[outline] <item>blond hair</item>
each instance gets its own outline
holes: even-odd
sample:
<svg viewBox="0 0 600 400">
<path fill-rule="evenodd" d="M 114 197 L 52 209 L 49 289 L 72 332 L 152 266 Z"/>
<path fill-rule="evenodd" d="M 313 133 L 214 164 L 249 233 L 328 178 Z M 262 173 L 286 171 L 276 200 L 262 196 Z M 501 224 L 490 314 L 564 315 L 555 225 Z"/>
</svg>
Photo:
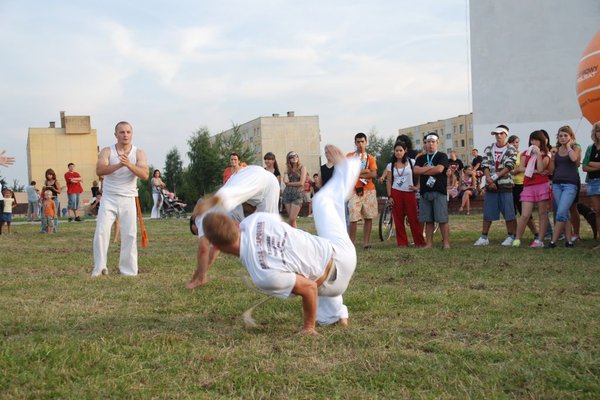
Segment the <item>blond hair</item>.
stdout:
<svg viewBox="0 0 600 400">
<path fill-rule="evenodd" d="M 296 172 L 300 173 L 302 168 L 302 166 L 298 153 L 294 151 L 291 151 L 287 153 L 286 158 L 286 168 L 288 176 L 291 172 Z M 298 160 L 295 166 L 294 167 L 290 161 L 290 155 L 294 155 L 293 154 L 297 155 Z"/>
<path fill-rule="evenodd" d="M 219 246 L 229 245 L 235 243 L 239 238 L 240 231 L 235 221 L 225 214 L 218 212 L 210 212 L 204 216 L 203 223 L 203 228 L 206 239 L 214 245 Z"/>
<path fill-rule="evenodd" d="M 600 122 L 597 122 L 597 123 L 593 125 L 591 132 L 591 137 L 592 141 L 596 146 L 600 145 L 600 139 L 598 139 L 596 134 L 595 133 L 600 131 Z"/>
<path fill-rule="evenodd" d="M 571 140 L 575 141 L 576 139 L 575 134 L 573 130 L 570 126 L 566 125 L 559 128 L 559 129 L 556 136 L 557 142 L 557 146 L 561 146 L 560 145 L 558 142 L 558 138 L 560 133 L 563 132 L 568 134 Z"/>
</svg>

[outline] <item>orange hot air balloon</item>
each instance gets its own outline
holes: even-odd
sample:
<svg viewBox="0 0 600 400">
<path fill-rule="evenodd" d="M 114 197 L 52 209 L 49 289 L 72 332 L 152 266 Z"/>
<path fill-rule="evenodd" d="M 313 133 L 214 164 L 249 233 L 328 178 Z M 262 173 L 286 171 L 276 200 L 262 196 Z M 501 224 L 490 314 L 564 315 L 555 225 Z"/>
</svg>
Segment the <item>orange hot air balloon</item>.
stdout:
<svg viewBox="0 0 600 400">
<path fill-rule="evenodd" d="M 588 45 L 582 55 L 577 72 L 577 80 L 576 89 L 579 103 L 583 116 L 593 125 L 600 121 L 600 31 L 598 31 Z"/>
</svg>

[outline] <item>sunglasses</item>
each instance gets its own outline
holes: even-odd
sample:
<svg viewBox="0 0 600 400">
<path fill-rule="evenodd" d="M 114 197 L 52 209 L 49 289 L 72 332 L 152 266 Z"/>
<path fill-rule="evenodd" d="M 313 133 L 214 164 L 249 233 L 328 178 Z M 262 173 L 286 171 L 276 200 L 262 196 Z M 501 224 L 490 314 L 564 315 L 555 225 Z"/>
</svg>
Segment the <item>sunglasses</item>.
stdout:
<svg viewBox="0 0 600 400">
<path fill-rule="evenodd" d="M 290 159 L 298 158 L 298 155 L 296 154 L 292 154 L 294 155 L 291 155 L 287 158 Z"/>
</svg>

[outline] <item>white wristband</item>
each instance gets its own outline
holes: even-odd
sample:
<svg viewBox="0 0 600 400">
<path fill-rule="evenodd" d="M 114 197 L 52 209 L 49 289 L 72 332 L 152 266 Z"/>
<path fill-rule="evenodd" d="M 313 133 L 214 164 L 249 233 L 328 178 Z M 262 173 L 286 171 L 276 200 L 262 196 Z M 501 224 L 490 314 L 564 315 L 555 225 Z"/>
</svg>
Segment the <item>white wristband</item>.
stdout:
<svg viewBox="0 0 600 400">
<path fill-rule="evenodd" d="M 491 175 L 491 179 L 494 181 L 496 181 L 498 178 L 497 174 L 495 173 Z"/>
</svg>

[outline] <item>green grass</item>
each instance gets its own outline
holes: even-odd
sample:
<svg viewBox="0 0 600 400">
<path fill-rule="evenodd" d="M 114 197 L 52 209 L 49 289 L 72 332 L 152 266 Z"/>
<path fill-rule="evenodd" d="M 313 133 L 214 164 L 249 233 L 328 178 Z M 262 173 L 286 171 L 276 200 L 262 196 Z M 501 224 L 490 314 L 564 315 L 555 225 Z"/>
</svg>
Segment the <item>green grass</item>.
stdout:
<svg viewBox="0 0 600 400">
<path fill-rule="evenodd" d="M 582 242 L 574 249 L 505 249 L 498 244 L 505 237 L 503 224 L 493 224 L 490 247 L 475 249 L 472 245 L 481 228 L 481 216 L 451 216 L 451 251 L 399 249 L 391 242 L 376 242 L 369 252 L 358 250 L 359 264 L 344 300 L 350 311 L 350 325 L 346 330 L 337 326 L 320 327 L 320 338 L 295 336 L 302 324 L 300 299 L 272 300 L 254 310 L 259 329 L 246 329 L 240 314 L 262 297 L 244 286 L 240 278 L 244 271 L 239 261 L 222 255 L 209 274 L 209 285 L 191 292 L 183 288 L 195 265 L 195 238 L 189 234 L 187 220 L 147 221 L 146 226 L 151 240 L 149 249 L 139 251 L 140 275 L 134 279 L 117 275 L 118 245 L 110 245 L 109 276 L 91 279 L 93 222 L 61 224 L 58 236 L 38 234 L 39 225 L 14 225 L 12 237 L 0 236 L 0 398 L 52 398 L 94 399 L 105 398 L 306 398 L 444 398 L 504 399 L 600 398 L 600 261 L 592 240 Z M 302 218 L 299 226 L 312 230 L 311 220 Z"/>
</svg>

